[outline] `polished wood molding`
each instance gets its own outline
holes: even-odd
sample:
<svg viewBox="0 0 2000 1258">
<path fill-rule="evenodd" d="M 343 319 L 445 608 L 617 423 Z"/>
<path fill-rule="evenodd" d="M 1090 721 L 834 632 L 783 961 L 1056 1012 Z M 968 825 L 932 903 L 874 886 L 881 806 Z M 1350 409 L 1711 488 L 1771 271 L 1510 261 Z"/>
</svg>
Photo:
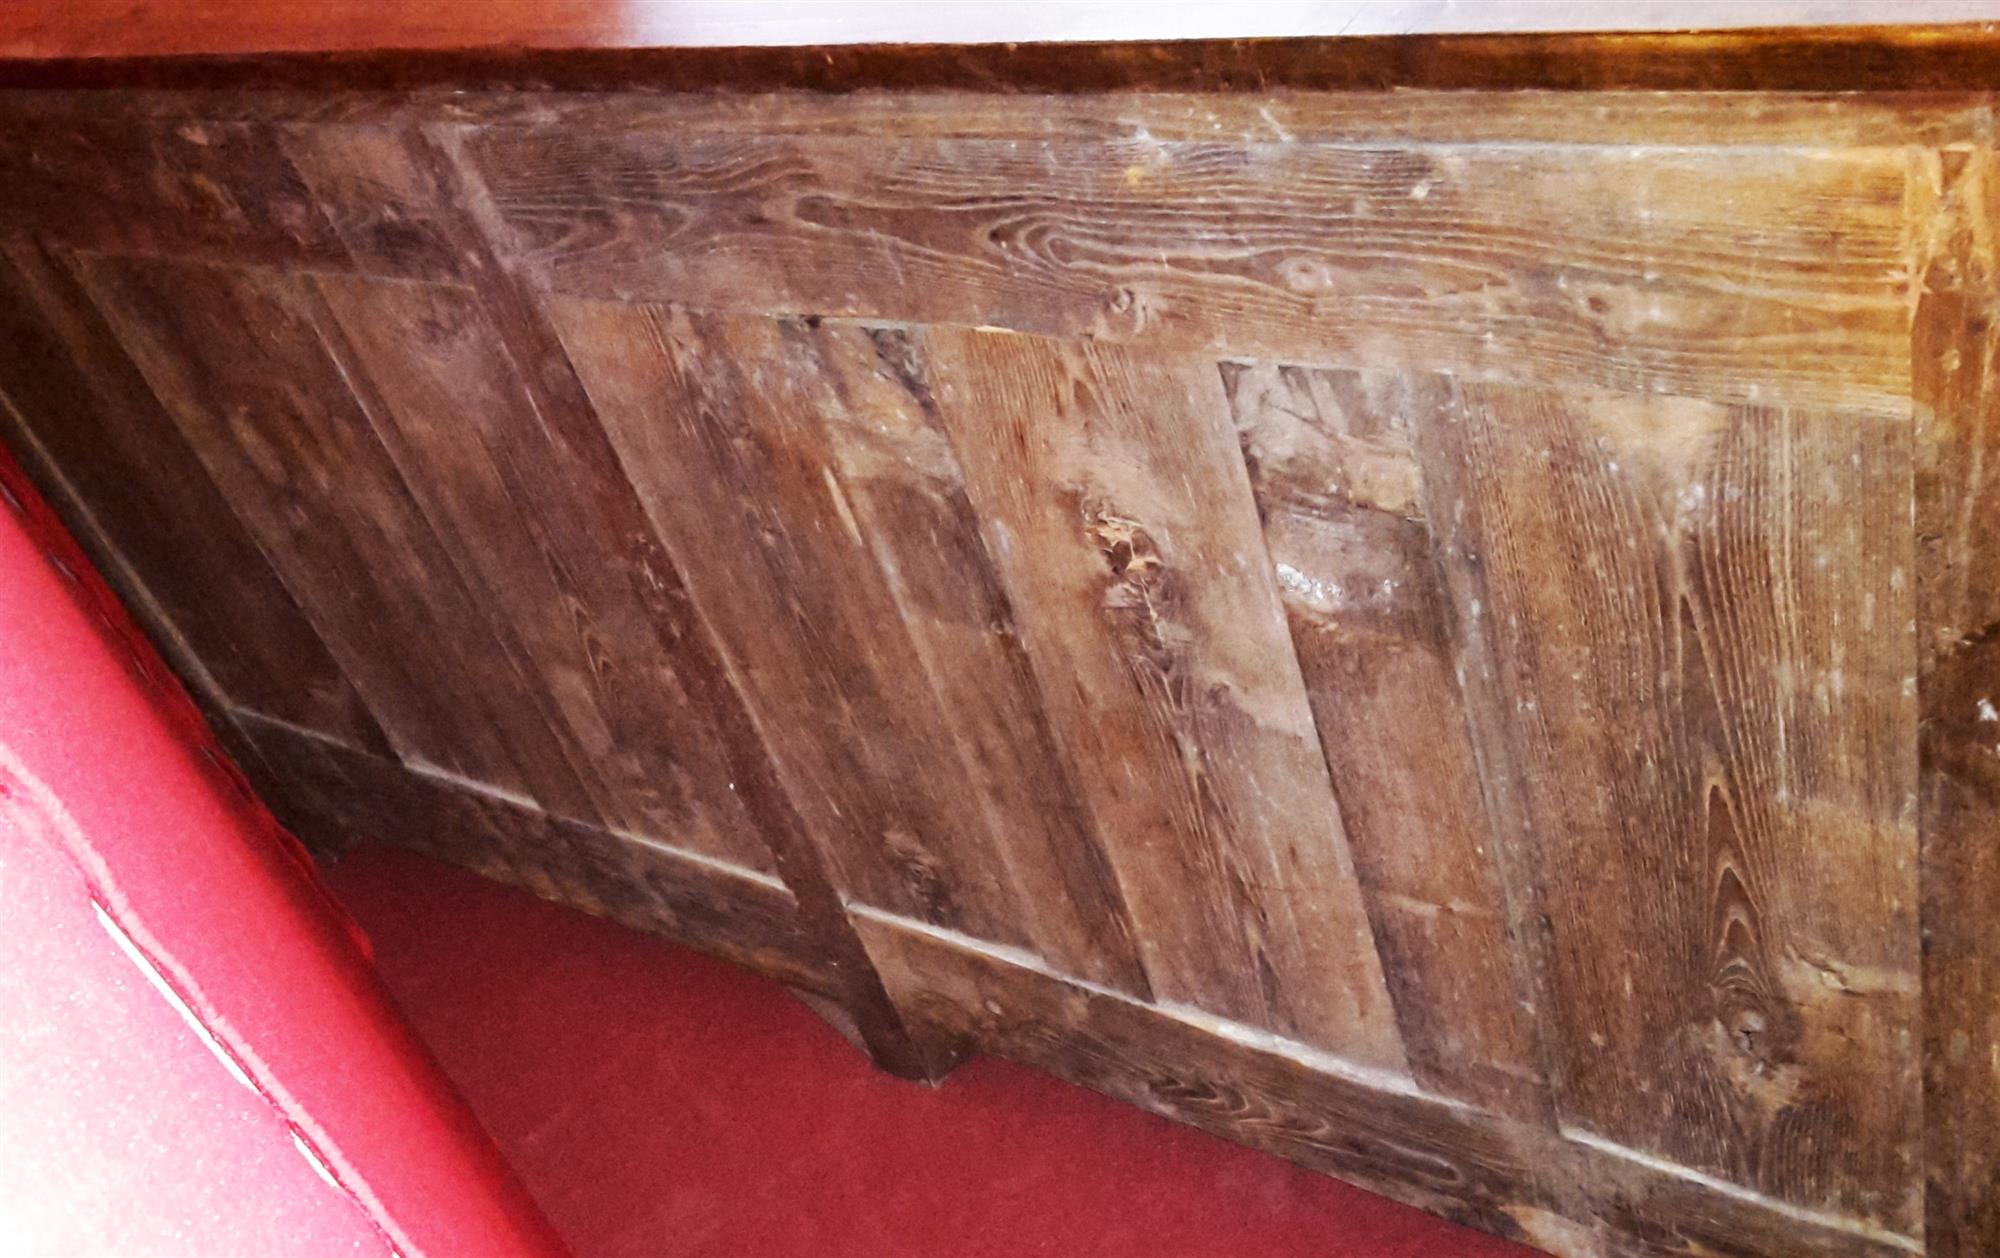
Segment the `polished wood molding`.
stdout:
<svg viewBox="0 0 2000 1258">
<path fill-rule="evenodd" d="M 584 21 L 523 29 L 474 22 L 451 37 L 373 27 L 358 21 L 321 37 L 232 40 L 220 25 L 181 38 L 81 40 L 29 35 L 13 40 L 14 55 L 0 58 L 0 87 L 342 89 L 490 88 L 595 91 L 966 89 L 1052 93 L 1154 90 L 1216 91 L 1446 89 L 1897 91 L 1959 91 L 2000 84 L 2000 24 L 1784 27 L 1706 30 L 1475 32 L 1434 34 L 1054 41 L 1029 39 L 991 43 L 879 42 L 874 43 L 677 45 L 669 39 L 640 43 L 626 27 Z"/>
</svg>

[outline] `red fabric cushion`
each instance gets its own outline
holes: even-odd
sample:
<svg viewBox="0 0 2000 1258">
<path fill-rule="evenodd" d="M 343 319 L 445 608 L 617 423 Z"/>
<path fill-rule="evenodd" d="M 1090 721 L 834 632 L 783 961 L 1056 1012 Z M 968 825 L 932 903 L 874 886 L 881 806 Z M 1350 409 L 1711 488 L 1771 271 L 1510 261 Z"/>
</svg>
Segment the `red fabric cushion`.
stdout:
<svg viewBox="0 0 2000 1258">
<path fill-rule="evenodd" d="M 561 1255 L 562 1244 L 383 992 L 357 932 L 317 882 L 311 863 L 244 786 L 169 673 L 6 454 L 0 450 L 0 916 L 0 1236 L 22 1253 Z"/>
</svg>

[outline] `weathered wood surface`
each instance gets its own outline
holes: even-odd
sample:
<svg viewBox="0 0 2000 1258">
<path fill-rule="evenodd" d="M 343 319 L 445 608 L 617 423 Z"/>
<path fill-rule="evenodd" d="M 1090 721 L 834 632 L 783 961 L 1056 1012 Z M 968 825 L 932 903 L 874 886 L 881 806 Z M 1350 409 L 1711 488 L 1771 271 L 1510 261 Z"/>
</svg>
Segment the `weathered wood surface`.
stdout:
<svg viewBox="0 0 2000 1258">
<path fill-rule="evenodd" d="M 1399 380 L 1354 373 L 1227 363 L 1221 371 L 1334 789 L 1340 804 L 1402 1033 L 1417 1077 L 1444 1092 L 1524 1115 L 1546 1113 L 1548 1093 L 1522 962 L 1510 944 L 1510 924 L 1451 654 L 1454 627 L 1428 524 Z"/>
<path fill-rule="evenodd" d="M 1174 342 L 1202 351 L 1314 362 L 1390 363 L 1645 391 L 1895 405 L 1909 387 L 1906 291 L 1892 277 L 1902 263 L 1904 170 L 1898 154 L 1869 151 L 1634 150 L 1562 145 L 1424 148 L 1254 142 L 1011 140 L 734 135 L 717 138 L 650 129 L 565 134 L 559 144 L 541 127 L 490 127 L 467 144 L 505 222 L 510 246 L 556 291 L 623 300 L 663 300 L 756 313 L 796 312 L 1016 328 L 1051 335 Z M 1844 347 L 1838 356 L 1807 352 L 1831 337 Z"/>
<path fill-rule="evenodd" d="M 1559 1103 L 1566 1120 L 1599 1135 L 1804 1204 L 1914 1230 L 1921 1215 L 1912 1175 L 1919 1129 L 1913 1032 L 1917 1013 L 1914 608 L 1907 532 L 1909 481 L 1909 420 L 1438 382 L 1409 407 L 1454 604 L 1467 646 L 1470 706 L 1486 708 L 1486 765 L 1519 793 L 1521 831 L 1499 836 L 1532 870 L 1531 906 L 1542 918 L 1551 1010 L 1543 1024 L 1559 1060 Z"/>
<path fill-rule="evenodd" d="M 1069 749 L 1137 923 L 1142 952 L 1156 993 L 1392 1068 L 1405 1064 L 1297 665 L 1286 644 L 1275 585 L 1215 371 L 1204 364 L 991 332 L 937 329 L 925 339 L 941 412 L 965 467 L 970 498 L 990 531 L 1003 576 L 1023 613 L 1025 641 L 1058 736 Z"/>
<path fill-rule="evenodd" d="M 768 869 L 770 856 L 731 785 L 714 735 L 702 731 L 711 718 L 691 705 L 678 673 L 618 569 L 622 557 L 612 545 L 569 525 L 578 514 L 566 501 L 565 484 L 551 476 L 532 403 L 474 293 L 467 289 L 326 278 L 317 283 L 340 330 L 350 384 L 366 384 L 376 431 L 480 603 L 517 634 L 531 693 L 549 696 L 546 706 L 599 817 L 617 829 L 669 838 L 677 844 L 743 865 Z"/>
<path fill-rule="evenodd" d="M 1026 916 L 987 857 L 986 818 L 976 798 L 967 798 L 949 723 L 885 575 L 866 544 L 834 469 L 824 426 L 813 422 L 816 378 L 789 365 L 785 329 L 774 323 L 690 318 L 651 306 L 558 306 L 555 311 L 566 345 L 659 532 L 710 618 L 798 804 L 828 842 L 837 867 L 853 892 L 939 923 L 1010 943 L 1026 942 Z"/>
<path fill-rule="evenodd" d="M 0 266 L 0 330 L 8 349 L 0 358 L 0 386 L 33 427 L 40 443 L 84 500 L 180 637 L 230 701 L 373 748 L 385 748 L 381 729 L 207 472 L 173 425 L 68 265 L 31 244 L 18 241 Z"/>
<path fill-rule="evenodd" d="M 0 394 L 59 497 L 259 761 L 275 805 L 312 838 L 389 837 L 737 959 L 845 1004 L 873 1052 L 908 1074 L 936 1074 L 959 1042 L 1012 1054 L 1223 1133 L 1567 1254 L 2000 1252 L 1995 901 L 2000 681 L 1992 103 L 1971 80 L 1919 95 L 1704 91 L 1654 93 L 1204 92 L 799 94 L 201 91 L 0 92 Z"/>
<path fill-rule="evenodd" d="M 491 618 L 447 558 L 320 336 L 321 302 L 307 280 L 262 272 L 140 260 L 90 260 L 86 280 L 179 429 L 301 602 L 403 756 L 529 796 L 554 812 L 582 820 L 597 819 L 570 762 L 554 739 Z"/>
</svg>

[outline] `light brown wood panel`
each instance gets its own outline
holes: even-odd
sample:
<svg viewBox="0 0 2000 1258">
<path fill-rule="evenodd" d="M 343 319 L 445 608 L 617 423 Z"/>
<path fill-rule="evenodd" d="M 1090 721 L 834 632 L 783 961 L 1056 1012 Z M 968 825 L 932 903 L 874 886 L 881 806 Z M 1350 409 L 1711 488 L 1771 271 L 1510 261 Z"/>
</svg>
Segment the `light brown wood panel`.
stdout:
<svg viewBox="0 0 2000 1258">
<path fill-rule="evenodd" d="M 171 622 L 171 628 L 231 701 L 258 707 L 291 722 L 327 731 L 360 747 L 386 749 L 382 733 L 342 671 L 175 427 L 64 260 L 25 240 L 7 247 L 0 265 L 0 386 L 21 418 Z"/>
<path fill-rule="evenodd" d="M 795 801 L 851 895 L 983 938 L 1023 946 L 1030 942 L 1025 912 L 994 853 L 981 802 L 966 780 L 951 727 L 888 580 L 852 518 L 823 423 L 813 422 L 824 384 L 812 363 L 797 363 L 775 321 L 693 318 L 656 307 L 564 302 L 554 307 L 557 325 L 638 494 L 714 631 Z"/>
<path fill-rule="evenodd" d="M 460 131 L 484 124 L 529 125 L 568 132 L 665 130 L 707 135 L 847 136 L 918 135 L 931 139 L 1119 141 L 1146 134 L 1161 141 L 1330 144 L 1376 147 L 1501 144 L 1682 148 L 1921 149 L 1975 145 L 1988 135 L 1989 96 L 1968 79 L 1932 90 L 1863 95 L 1847 90 L 1734 90 L 1721 110 L 1715 92 L 1696 89 L 1586 92 L 1535 87 L 1497 94 L 1413 87 L 1394 94 L 1273 89 L 1256 94 L 1213 90 L 1083 91 L 1028 97 L 961 88 L 849 93 L 787 90 L 669 93 L 640 90 L 463 90 L 442 94 L 421 88 L 330 93 L 292 88 L 246 90 L 225 86 L 117 91 L 26 89 L 0 92 L 0 126 L 9 118 L 274 123 L 286 132 L 285 149 L 303 168 L 307 149 L 375 148 L 375 137 L 416 125 Z M 359 261 L 366 250 L 341 225 L 344 211 L 371 220 L 415 187 L 389 171 L 332 191 L 301 169 L 327 200 L 328 215 Z M 346 125 L 367 133 L 337 134 Z M 306 150 L 292 143 L 304 132 Z"/>
<path fill-rule="evenodd" d="M 929 139 L 1120 142 L 1147 135 L 1161 141 L 1258 144 L 1288 143 L 1383 147 L 1498 144 L 1694 148 L 1755 147 L 1805 150 L 1934 147 L 1974 143 L 1986 134 L 1988 96 L 1969 84 L 1953 90 L 1864 96 L 1848 92 L 1733 91 L 1724 111 L 1711 91 L 1585 92 L 1528 89 L 1502 94 L 1411 88 L 1386 99 L 1379 94 L 1274 90 L 1260 93 L 1162 91 L 1078 93 L 1025 97 L 970 90 L 895 91 L 840 95 L 794 91 L 729 93 L 549 92 L 465 92 L 452 95 L 449 126 L 510 124 L 583 131 L 779 136 L 919 136 Z M 289 119 L 382 126 L 437 119 L 436 98 L 413 92 L 365 93 L 134 91 L 106 100 L 102 93 L 42 92 L 0 96 L 0 117 L 31 99 L 36 112 L 144 118 Z"/>
<path fill-rule="evenodd" d="M 1405 1065 L 1343 832 L 1233 434 L 1213 364 L 1001 333 L 933 330 L 925 336 L 941 415 L 965 471 L 967 488 L 1021 618 L 1024 639 L 1057 732 L 1073 760 L 1134 918 L 1141 953 L 1156 993 L 1391 1069 Z"/>
<path fill-rule="evenodd" d="M 1919 649 L 1924 1026 L 1927 1252 L 1942 1258 L 2000 1252 L 2000 964 L 2000 938 L 1992 919 L 2000 898 L 2000 336 L 2000 259 L 1992 232 L 2000 206 L 2000 164 L 1990 146 L 1965 152 L 1927 155 L 1913 172 L 1913 197 L 1936 217 L 1920 261 L 1923 280 L 1915 327 L 1917 597 Z"/>
<path fill-rule="evenodd" d="M 473 291 L 462 287 L 326 277 L 317 282 L 341 330 L 350 383 L 367 381 L 360 395 L 400 474 L 481 603 L 513 626 L 523 648 L 529 690 L 542 695 L 598 814 L 613 827 L 766 870 L 771 858 L 734 790 L 708 715 L 692 707 L 677 672 L 620 570 L 627 558 L 603 539 L 576 528 L 569 477 L 548 475 L 557 465 L 517 372 Z"/>
<path fill-rule="evenodd" d="M 1403 415 L 1402 377 L 1225 362 L 1221 370 L 1319 734 L 1356 862 L 1406 1047 L 1419 1079 L 1443 1092 L 1520 1115 L 1542 1117 L 1550 1112 L 1528 988 L 1510 934 L 1510 921 L 1453 664 L 1448 606 L 1420 501 L 1418 468 Z"/>
<path fill-rule="evenodd" d="M 592 806 L 481 608 L 446 557 L 321 340 L 316 296 L 307 281 L 268 272 L 96 256 L 84 266 L 87 284 L 175 423 L 353 680 L 400 755 L 503 789 L 526 793 L 559 814 L 590 820 Z"/>
<path fill-rule="evenodd" d="M 880 566 L 956 745 L 970 803 L 980 809 L 997 882 L 1010 889 L 1038 954 L 1064 972 L 1142 995 L 1149 989 L 1131 937 L 1129 915 L 1069 763 L 1056 742 L 1019 635 L 1015 614 L 984 544 L 929 383 L 928 370 L 915 336 L 903 331 L 791 321 L 781 324 L 777 363 L 807 387 L 812 410 L 793 412 L 793 422 L 822 422 L 831 459 L 826 482 L 843 524 L 859 530 Z"/>
<path fill-rule="evenodd" d="M 1917 1232 L 1915 721 L 1908 419 L 1439 382 L 1411 410 L 1429 517 L 1439 525 L 1455 611 L 1468 643 L 1468 694 L 1491 787 L 1519 792 L 1499 841 L 1524 859 L 1543 926 L 1561 1111 L 1574 1127 L 1802 1205 Z"/>
<path fill-rule="evenodd" d="M 874 317 L 1145 341 L 1312 363 L 1449 369 L 1532 382 L 1741 398 L 1897 406 L 1909 393 L 1902 161 L 1896 152 L 1590 148 L 1564 146 L 1356 147 L 1288 143 L 1025 140 L 690 135 L 676 130 L 562 135 L 531 127 L 489 127 L 466 141 L 520 255 L 557 291 L 609 298 L 669 300 L 709 309 Z"/>
</svg>

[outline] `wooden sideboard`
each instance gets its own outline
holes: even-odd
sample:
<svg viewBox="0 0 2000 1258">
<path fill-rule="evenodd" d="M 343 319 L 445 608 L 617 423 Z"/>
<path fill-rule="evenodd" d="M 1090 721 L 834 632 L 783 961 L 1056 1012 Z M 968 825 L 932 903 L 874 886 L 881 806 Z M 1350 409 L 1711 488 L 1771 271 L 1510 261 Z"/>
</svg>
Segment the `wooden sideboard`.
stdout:
<svg viewBox="0 0 2000 1258">
<path fill-rule="evenodd" d="M 986 47 L 495 52 L 18 62 L 0 68 L 0 427 L 162 645 L 281 818 L 329 852 L 361 836 L 405 844 L 739 961 L 833 1004 L 885 1067 L 938 1078 L 964 1050 L 998 1053 L 1558 1255 L 2000 1254 L 2000 488 L 1999 35 L 1943 29 Z"/>
</svg>

